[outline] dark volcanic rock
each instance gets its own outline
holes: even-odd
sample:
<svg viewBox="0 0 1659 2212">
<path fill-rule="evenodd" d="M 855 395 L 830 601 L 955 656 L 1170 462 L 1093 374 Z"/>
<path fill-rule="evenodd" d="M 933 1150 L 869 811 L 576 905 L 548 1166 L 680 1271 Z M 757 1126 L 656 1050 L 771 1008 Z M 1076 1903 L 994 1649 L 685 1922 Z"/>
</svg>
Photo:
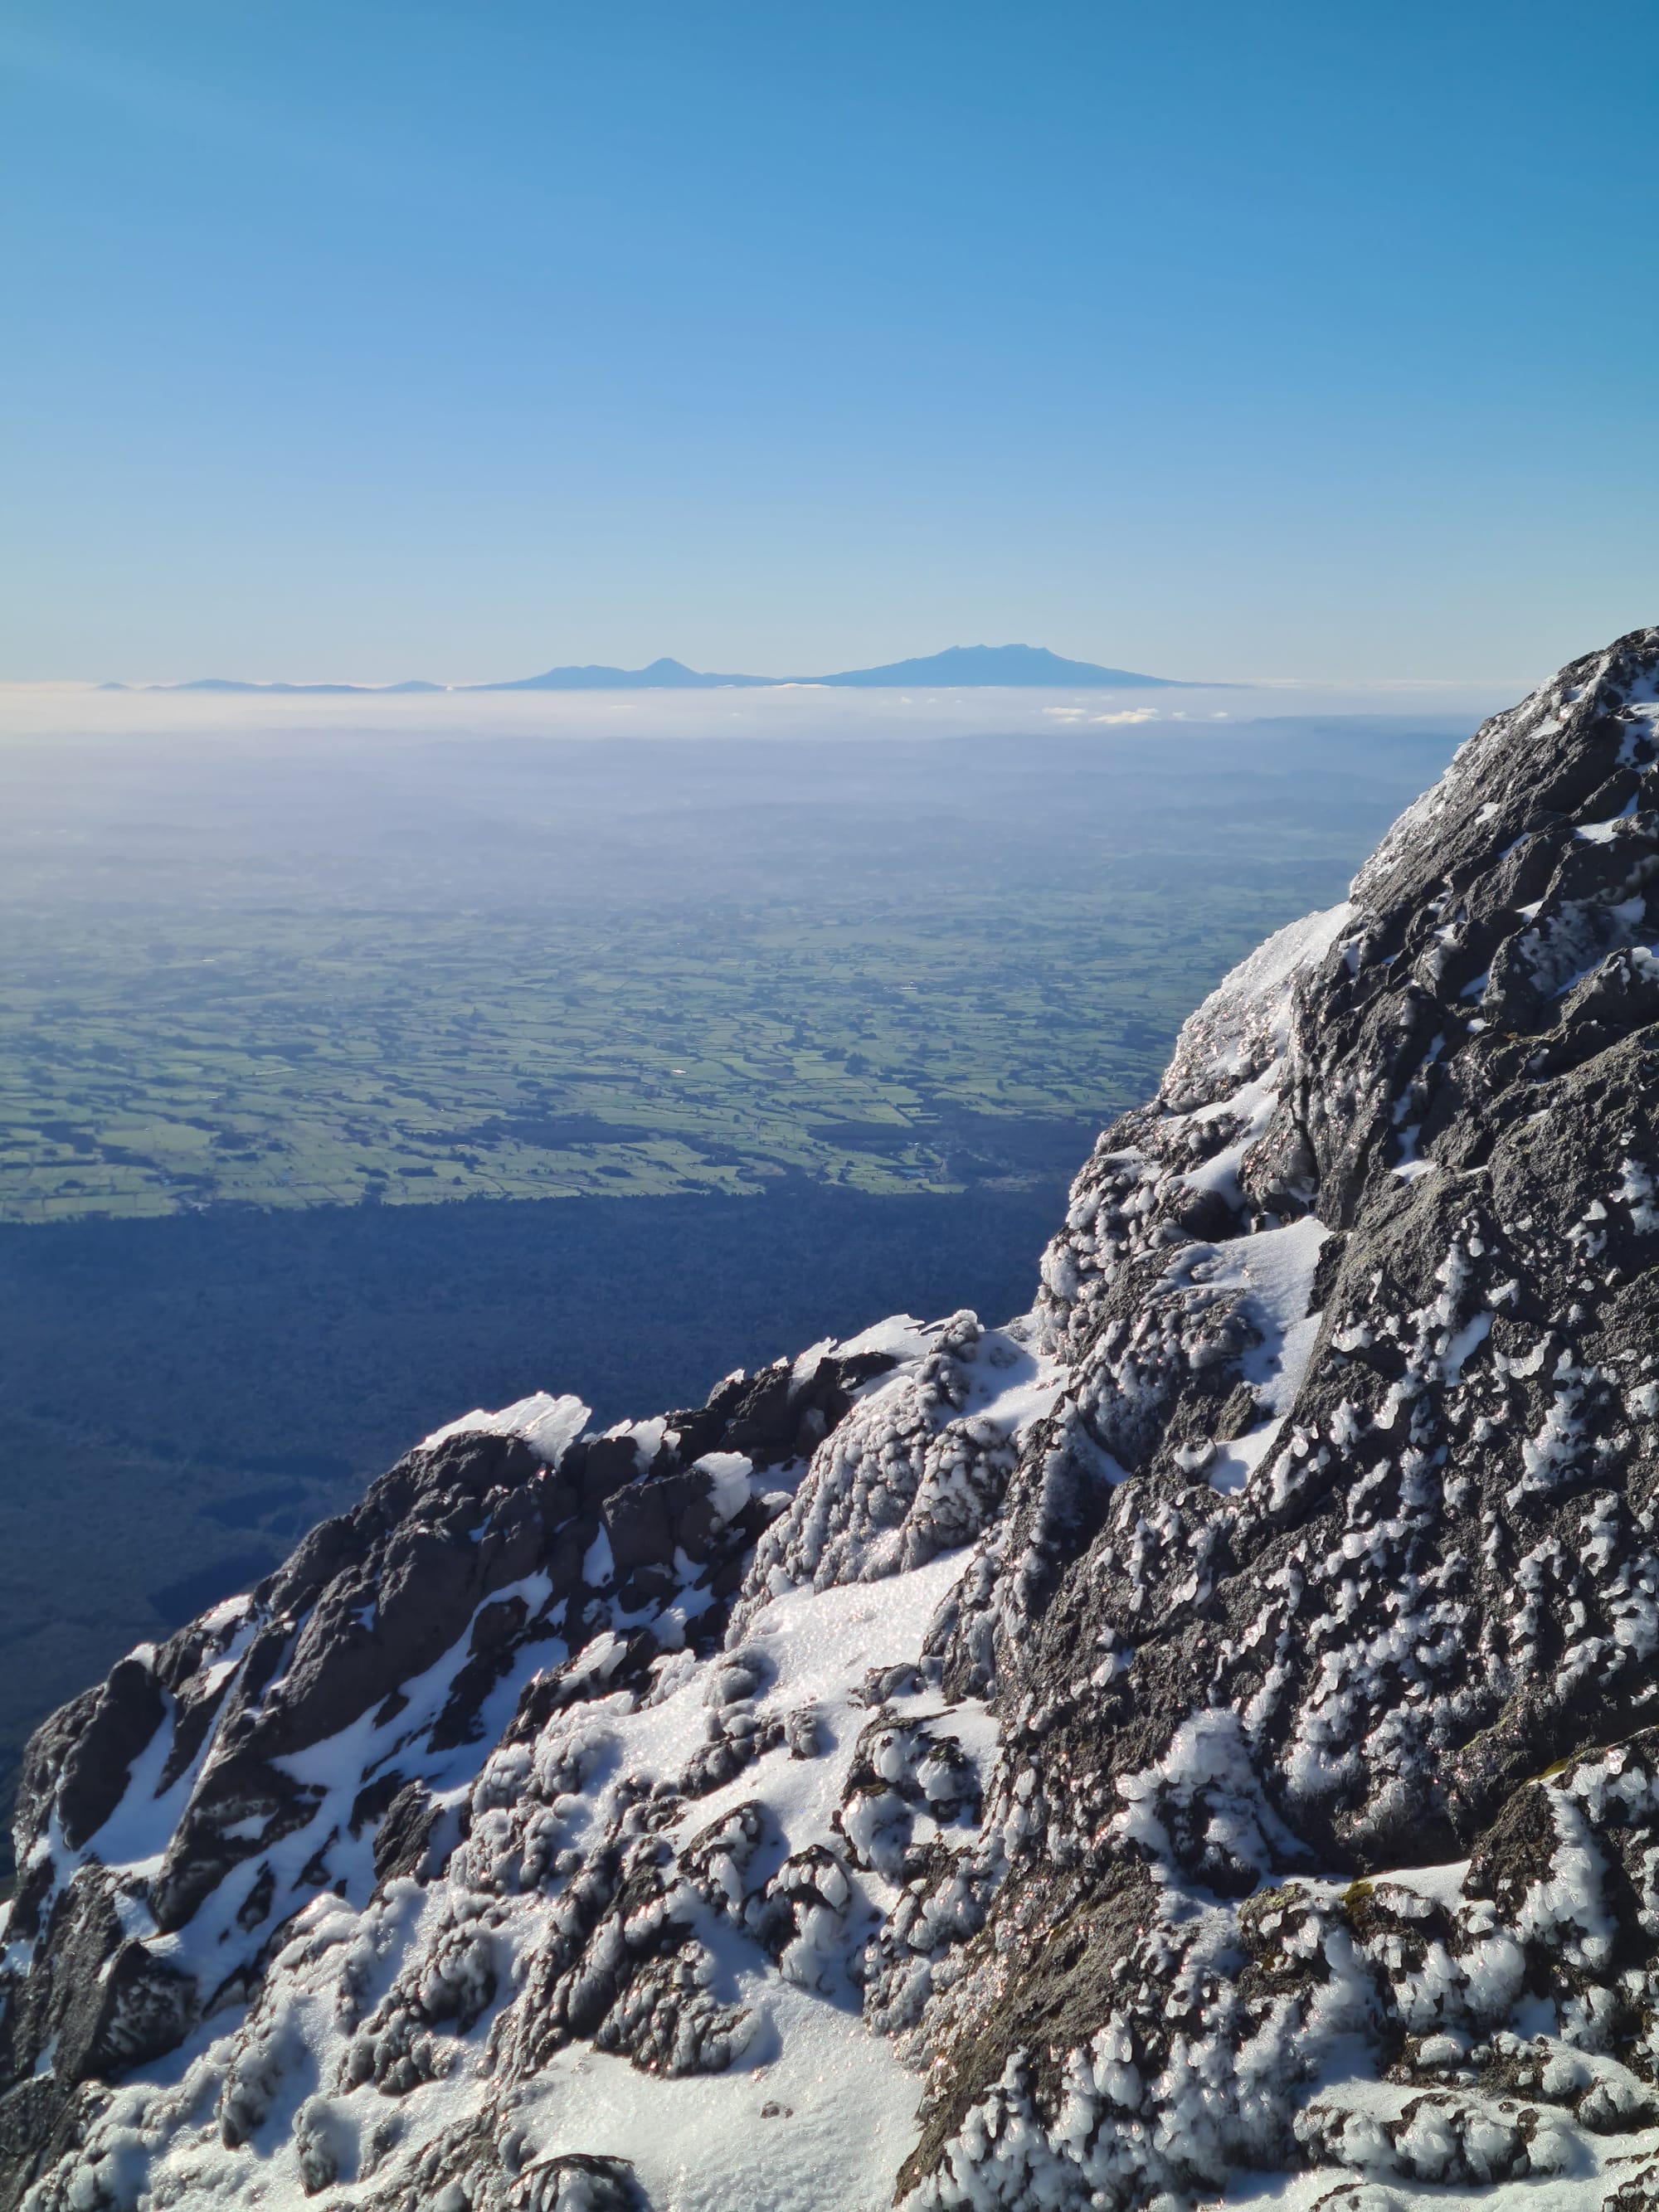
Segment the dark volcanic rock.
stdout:
<svg viewBox="0 0 1659 2212">
<path fill-rule="evenodd" d="M 151 1741 L 166 1716 L 166 1704 L 151 1663 L 136 1655 L 118 1662 L 102 1686 L 88 1692 L 50 1720 L 30 1743 L 20 1790 L 19 1817 L 25 1824 L 38 1820 L 51 1794 L 65 1843 L 77 1850 L 100 1828 L 126 1790 L 133 1761 Z"/>
<path fill-rule="evenodd" d="M 114 2078 L 177 2045 L 214 1992 L 257 1989 L 264 1948 L 307 1894 L 351 1883 L 346 1867 L 365 1863 L 375 1883 L 435 1876 L 465 1831 L 465 1815 L 392 1762 L 416 1747 L 428 1762 L 477 1741 L 491 1693 L 549 1644 L 574 1652 L 599 1638 L 597 1662 L 555 1668 L 552 1702 L 608 1693 L 647 1666 L 661 1647 L 646 1629 L 608 1653 L 602 1632 L 608 1595 L 647 1604 L 680 1595 L 686 1565 L 718 1624 L 768 1515 L 749 1499 L 732 1510 L 732 1470 L 748 1463 L 732 1430 L 779 1464 L 805 1423 L 814 1442 L 849 1409 L 859 1382 L 892 1363 L 880 1356 L 822 1357 L 800 1377 L 786 1368 L 726 1380 L 699 1413 L 653 1423 L 541 1448 L 526 1434 L 469 1428 L 410 1454 L 370 1489 L 362 1505 L 313 1529 L 276 1574 L 155 1651 L 141 1650 L 46 1724 L 31 1744 L 19 1800 L 24 1871 L 7 1932 L 31 1961 L 0 1979 L 0 2205 L 9 2205 L 73 2119 L 71 2093 L 94 2077 Z M 98 1863 L 96 1838 L 131 1796 L 134 1764 L 170 1722 L 153 1796 L 136 1808 L 140 1833 L 122 1840 L 142 1860 L 143 1822 L 154 1823 L 155 1870 L 112 1879 Z M 325 1757 L 312 1778 L 307 1755 L 356 1733 L 364 1737 L 355 1775 Z M 603 1531 L 614 1546 L 613 1580 L 591 1589 L 582 1567 Z M 90 1856 L 68 1882 L 45 1844 L 54 1826 L 64 1849 Z M 715 1477 L 692 1462 L 708 1452 L 726 1454 L 723 1513 Z M 199 1942 L 189 1939 L 207 1906 L 223 1924 Z M 185 1801 L 162 1816 L 148 1809 L 182 1784 Z M 572 2166 L 557 2202 L 579 2202 L 580 2173 Z"/>
</svg>

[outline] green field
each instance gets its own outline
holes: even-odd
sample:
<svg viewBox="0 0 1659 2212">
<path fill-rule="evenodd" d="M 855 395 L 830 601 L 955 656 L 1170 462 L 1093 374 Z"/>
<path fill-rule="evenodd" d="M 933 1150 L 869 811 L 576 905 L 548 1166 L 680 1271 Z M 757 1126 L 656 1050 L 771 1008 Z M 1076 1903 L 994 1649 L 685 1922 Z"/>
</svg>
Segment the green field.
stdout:
<svg viewBox="0 0 1659 2212">
<path fill-rule="evenodd" d="M 0 751 L 0 1222 L 154 1217 L 228 1204 L 280 1208 L 570 1196 L 751 1193 L 793 1176 L 876 1194 L 1028 1186 L 1076 1161 L 1095 1127 L 1153 1089 L 1178 1023 L 1225 969 L 1283 921 L 1340 895 L 1354 861 L 1451 749 L 1446 734 L 1267 726 L 1220 739 L 820 747 L 438 747 L 399 757 L 132 751 L 77 759 L 44 747 Z"/>
<path fill-rule="evenodd" d="M 828 916 L 817 910 L 711 916 L 650 911 L 610 915 L 600 927 L 543 913 L 532 920 L 243 912 L 231 918 L 147 913 L 131 927 L 14 920 L 0 1002 L 0 1219 L 149 1216 L 228 1201 L 266 1206 L 754 1189 L 784 1175 L 804 1175 L 876 1192 L 1019 1182 L 1054 1166 L 1057 1148 L 1152 1087 L 1173 1030 L 1203 984 L 1283 915 L 1272 896 L 1237 892 L 1173 933 L 1152 895 L 1024 915 L 983 901 L 973 910 Z"/>
</svg>

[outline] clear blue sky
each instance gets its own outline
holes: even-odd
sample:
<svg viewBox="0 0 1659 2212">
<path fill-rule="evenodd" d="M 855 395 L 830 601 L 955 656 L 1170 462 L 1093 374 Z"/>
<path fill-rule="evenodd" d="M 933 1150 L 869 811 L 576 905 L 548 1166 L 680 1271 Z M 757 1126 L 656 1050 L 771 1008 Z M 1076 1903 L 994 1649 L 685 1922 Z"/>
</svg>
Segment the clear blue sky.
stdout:
<svg viewBox="0 0 1659 2212">
<path fill-rule="evenodd" d="M 1657 12 L 1649 1 L 1168 5 L 958 0 L 15 0 L 0 28 L 5 235 L 0 676 L 21 678 L 206 674 L 467 678 L 671 653 L 702 665 L 788 672 L 1009 638 L 1162 673 L 1518 678 L 1659 612 Z"/>
</svg>

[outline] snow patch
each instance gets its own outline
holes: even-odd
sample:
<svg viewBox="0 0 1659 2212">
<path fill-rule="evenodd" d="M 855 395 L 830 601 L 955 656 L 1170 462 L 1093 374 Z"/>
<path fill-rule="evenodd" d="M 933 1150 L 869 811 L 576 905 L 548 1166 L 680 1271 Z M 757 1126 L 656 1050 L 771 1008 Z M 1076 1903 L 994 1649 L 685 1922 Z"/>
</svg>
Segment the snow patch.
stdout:
<svg viewBox="0 0 1659 2212">
<path fill-rule="evenodd" d="M 539 1391 L 494 1413 L 477 1408 L 442 1425 L 423 1439 L 420 1449 L 431 1449 L 454 1437 L 474 1433 L 521 1437 L 551 1467 L 556 1467 L 566 1449 L 581 1433 L 592 1410 L 574 1395 L 553 1396 Z"/>
</svg>

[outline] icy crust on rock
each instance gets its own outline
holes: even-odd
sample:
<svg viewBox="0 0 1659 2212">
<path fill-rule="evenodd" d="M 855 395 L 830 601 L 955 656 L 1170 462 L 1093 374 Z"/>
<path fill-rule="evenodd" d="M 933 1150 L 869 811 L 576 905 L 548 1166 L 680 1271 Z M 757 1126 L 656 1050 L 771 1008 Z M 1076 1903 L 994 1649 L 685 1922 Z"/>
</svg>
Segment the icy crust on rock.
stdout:
<svg viewBox="0 0 1659 2212">
<path fill-rule="evenodd" d="M 1424 2201 L 1638 2212 L 1659 2203 L 1659 630 L 1583 660 L 1480 732 L 1356 879 L 1350 903 L 1270 939 L 1188 1023 L 1158 1098 L 1106 1131 L 1074 1185 L 1032 1315 L 1003 1329 L 904 1319 L 719 1387 L 706 1407 L 591 1434 L 564 1401 L 540 1398 L 439 1434 L 254 1594 L 124 1665 L 43 1729 L 29 1755 L 0 2028 L 6 2203 L 47 2209 L 301 2200 L 382 2208 L 872 2206 L 1109 2209 L 1222 2197 L 1380 2212 Z"/>
<path fill-rule="evenodd" d="M 962 1314 L 929 1326 L 903 1317 L 718 1387 L 705 1407 L 592 1433 L 579 1401 L 540 1396 L 437 1431 L 343 1519 L 315 1530 L 277 1576 L 157 1650 L 143 1648 L 35 1740 L 24 1785 L 22 1883 L 3 1932 L 6 2200 L 37 2209 L 330 2200 L 374 2206 L 878 2204 L 914 2137 L 918 2083 L 895 2047 L 981 1918 L 1005 1851 L 979 1821 L 997 1730 L 981 1700 L 945 1696 L 928 1631 L 1058 1379 L 1019 1338 Z M 855 2135 L 834 2113 L 843 2095 L 861 2111 Z"/>
<path fill-rule="evenodd" d="M 163 2069 L 85 2100 L 80 2149 L 27 2200 L 43 2208 L 122 2200 L 135 2184 L 154 2205 L 289 2202 L 326 2190 L 330 2203 L 422 2206 L 531 2203 L 533 2177 L 562 2157 L 599 2166 L 594 2203 L 646 2202 L 756 2212 L 777 2204 L 879 2204 L 913 2136 L 917 2080 L 860 2020 L 864 1954 L 890 1935 L 908 1864 L 971 1852 L 977 1843 L 978 1762 L 994 1735 L 976 1709 L 946 1706 L 914 1658 L 951 1570 L 949 1561 L 902 1580 L 878 1615 L 855 1589 L 787 1598 L 764 1611 L 739 1651 L 705 1666 L 660 1660 L 632 1692 L 595 1692 L 530 1735 L 521 1726 L 489 1754 L 465 1799 L 466 1834 L 438 1880 L 392 1876 L 359 1899 L 317 1893 L 283 1928 L 252 2002 L 209 2017 Z M 741 1773 L 720 1787 L 707 1757 L 742 1722 L 751 1747 Z M 588 2203 L 570 2180 L 556 2202 Z"/>
<path fill-rule="evenodd" d="M 1347 903 L 1299 919 L 1276 932 L 1226 975 L 1184 1024 L 1159 1095 L 1174 1110 L 1188 1110 L 1230 1096 L 1266 1071 L 1282 1054 L 1286 1041 L 1295 980 L 1304 969 L 1317 963 L 1342 932 L 1355 910 Z"/>
<path fill-rule="evenodd" d="M 1185 1032 L 1158 1100 L 1109 1130 L 1076 1184 L 1066 1230 L 1045 1257 L 1038 1339 L 1064 1362 L 1083 1437 L 1016 1468 L 1003 1520 L 964 1578 L 946 1674 L 993 1698 L 1029 1821 L 968 1968 L 924 2022 L 933 2065 L 923 2138 L 905 2176 L 929 2206 L 1116 2203 L 1224 2189 L 1241 2166 L 1348 2171 L 1364 2189 L 1504 2189 L 1549 2172 L 1632 2204 L 1653 2190 L 1651 1979 L 1659 1928 L 1644 1898 L 1655 1839 L 1540 1774 L 1612 1743 L 1620 1792 L 1644 1802 L 1659 1685 L 1659 1209 L 1653 1205 L 1659 1053 L 1647 888 L 1659 872 L 1658 631 L 1581 662 L 1478 736 L 1357 878 L 1351 904 L 1292 974 L 1264 947 L 1260 999 L 1231 978 Z M 1297 1942 L 1319 1986 L 1303 1995 L 1261 1969 L 1262 1899 L 1310 1899 Z M 1374 1896 L 1422 1898 L 1413 1867 L 1458 1865 L 1427 1951 L 1375 1920 Z M 1400 1981 L 1428 1957 L 1436 1993 L 1427 2007 Z M 1524 1886 L 1504 1871 L 1522 1832 L 1533 1837 Z M 1613 2103 L 1579 2113 L 1594 2072 Z M 1122 1474 L 1089 1477 L 1086 1443 Z"/>
<path fill-rule="evenodd" d="M 964 1311 L 939 1327 L 932 1348 L 905 1376 L 852 1413 L 815 1460 L 787 1512 L 762 1537 L 742 1616 L 766 1596 L 805 1583 L 819 1590 L 849 1582 L 875 1580 L 921 1565 L 975 1537 L 996 1515 L 1016 1460 L 1019 1434 L 1059 1394 L 1057 1373 L 1025 1347 L 1029 1328 L 1018 1322 L 987 1340 L 975 1316 Z"/>
</svg>

